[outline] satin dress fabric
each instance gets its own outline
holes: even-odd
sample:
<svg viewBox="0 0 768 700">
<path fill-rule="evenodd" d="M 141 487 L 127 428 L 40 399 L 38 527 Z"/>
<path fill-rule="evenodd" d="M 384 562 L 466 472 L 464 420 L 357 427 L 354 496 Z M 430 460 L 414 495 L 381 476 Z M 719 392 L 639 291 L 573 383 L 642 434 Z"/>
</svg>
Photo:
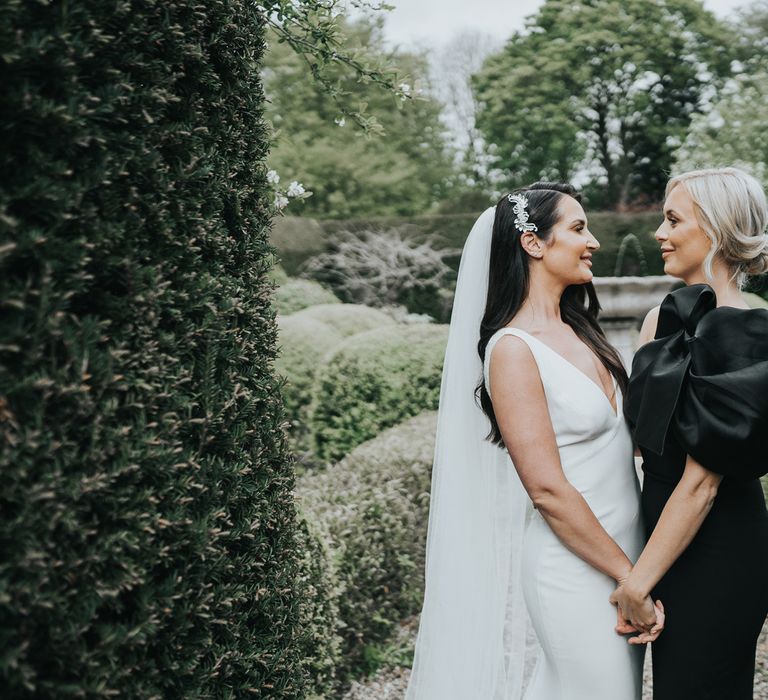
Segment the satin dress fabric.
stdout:
<svg viewBox="0 0 768 700">
<path fill-rule="evenodd" d="M 533 674 L 524 694 L 524 700 L 641 700 L 644 647 L 632 646 L 615 632 L 616 609 L 608 600 L 616 585 L 612 578 L 589 565 L 564 545 L 538 511 L 529 506 L 529 517 L 524 536 L 522 556 L 523 589 L 527 611 L 541 647 Z M 489 341 L 486 351 L 486 382 L 490 358 L 497 341 L 506 335 L 514 335 L 527 344 L 538 366 L 564 474 L 570 483 L 580 492 L 603 527 L 634 562 L 645 543 L 640 511 L 640 489 L 634 465 L 632 440 L 621 410 L 621 392 L 615 384 L 617 412 L 602 389 L 578 368 L 540 340 L 522 330 L 508 327 L 499 330 Z"/>
<path fill-rule="evenodd" d="M 665 605 L 666 627 L 652 647 L 654 700 L 752 700 L 756 643 L 768 611 L 768 514 L 759 477 L 768 471 L 768 310 L 717 307 L 715 293 L 709 285 L 693 285 L 671 292 L 661 304 L 655 339 L 640 348 L 635 356 L 623 410 L 643 457 L 642 510 L 649 538 L 668 500 L 683 475 L 687 454 L 723 478 L 711 509 L 692 542 L 661 579 L 652 594 Z"/>
</svg>

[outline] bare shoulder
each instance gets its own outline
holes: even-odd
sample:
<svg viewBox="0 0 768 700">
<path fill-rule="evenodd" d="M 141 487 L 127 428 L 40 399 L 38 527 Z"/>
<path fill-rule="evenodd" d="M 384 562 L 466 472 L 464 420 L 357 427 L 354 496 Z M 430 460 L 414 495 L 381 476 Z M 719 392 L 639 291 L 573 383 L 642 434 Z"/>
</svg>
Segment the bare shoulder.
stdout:
<svg viewBox="0 0 768 700">
<path fill-rule="evenodd" d="M 639 345 L 643 345 L 654 339 L 658 322 L 660 306 L 656 306 L 647 313 L 641 327 L 639 338 Z"/>
<path fill-rule="evenodd" d="M 525 389 L 541 384 L 537 363 L 531 350 L 526 342 L 517 336 L 508 334 L 498 340 L 493 351 L 489 369 L 490 379 L 492 384 L 503 377 L 505 386 L 513 385 L 518 389 Z"/>
</svg>

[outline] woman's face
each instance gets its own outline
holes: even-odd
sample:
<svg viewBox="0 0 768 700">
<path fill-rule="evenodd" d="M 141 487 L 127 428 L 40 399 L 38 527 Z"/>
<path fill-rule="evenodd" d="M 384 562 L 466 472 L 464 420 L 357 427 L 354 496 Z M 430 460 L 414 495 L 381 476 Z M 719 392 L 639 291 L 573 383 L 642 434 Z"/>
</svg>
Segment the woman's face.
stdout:
<svg viewBox="0 0 768 700">
<path fill-rule="evenodd" d="M 700 226 L 696 217 L 693 200 L 685 187 L 678 185 L 669 193 L 664 204 L 663 211 L 664 219 L 654 235 L 659 243 L 664 264 L 664 272 L 687 282 L 697 277 L 702 269 L 702 265 L 711 248 L 711 242 Z"/>
<path fill-rule="evenodd" d="M 558 204 L 560 217 L 552 232 L 542 259 L 549 273 L 565 281 L 565 285 L 589 283 L 592 279 L 592 252 L 600 248 L 600 244 L 588 229 L 586 215 L 580 203 L 572 197 L 563 195 Z"/>
</svg>

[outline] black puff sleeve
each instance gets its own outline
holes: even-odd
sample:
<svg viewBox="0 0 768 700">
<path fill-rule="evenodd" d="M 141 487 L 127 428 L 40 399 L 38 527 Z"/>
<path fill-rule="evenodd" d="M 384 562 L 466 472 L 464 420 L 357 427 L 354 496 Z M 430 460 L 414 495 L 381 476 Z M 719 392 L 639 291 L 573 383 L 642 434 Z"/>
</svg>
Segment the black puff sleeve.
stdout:
<svg viewBox="0 0 768 700">
<path fill-rule="evenodd" d="M 624 404 L 624 412 L 637 444 L 657 454 L 662 454 L 669 434 L 697 461 L 710 470 L 737 479 L 754 479 L 768 472 L 768 309 L 716 308 L 715 293 L 709 285 L 697 284 L 674 291 L 662 301 L 655 339 L 638 350 L 633 361 L 630 381 Z"/>
</svg>

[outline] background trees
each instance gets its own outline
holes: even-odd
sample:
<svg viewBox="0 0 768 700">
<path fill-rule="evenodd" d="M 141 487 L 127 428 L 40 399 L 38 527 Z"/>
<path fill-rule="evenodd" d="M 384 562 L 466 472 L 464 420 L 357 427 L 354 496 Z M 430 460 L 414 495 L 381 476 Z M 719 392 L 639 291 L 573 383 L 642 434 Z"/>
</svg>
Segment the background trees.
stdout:
<svg viewBox="0 0 768 700">
<path fill-rule="evenodd" d="M 334 86 L 330 93 L 326 84 L 315 80 L 305 61 L 286 44 L 272 38 L 264 72 L 265 88 L 269 100 L 268 115 L 276 132 L 269 164 L 285 179 L 299 179 L 314 195 L 292 209 L 292 213 L 322 217 L 344 218 L 374 212 L 378 214 L 417 214 L 428 210 L 446 196 L 452 173 L 451 158 L 439 118 L 441 105 L 428 93 L 428 72 L 425 57 L 401 52 L 390 53 L 384 47 L 380 27 L 373 21 L 345 25 L 349 51 L 365 54 L 373 66 L 388 60 L 405 76 L 399 87 L 413 98 L 399 97 L 350 72 L 343 63 L 326 68 L 324 76 Z M 367 133 L 358 129 L 347 112 L 364 112 L 376 120 Z"/>
<path fill-rule="evenodd" d="M 768 185 L 768 3 L 763 0 L 745 8 L 734 23 L 734 30 L 740 39 L 736 47 L 741 65 L 741 71 L 727 82 L 713 99 L 707 112 L 694 115 L 685 139 L 675 155 L 676 159 L 674 169 L 677 172 L 699 167 L 735 165 L 748 170 Z"/>
<path fill-rule="evenodd" d="M 634 201 L 658 200 L 673 160 L 673 148 L 683 139 L 692 115 L 701 111 L 706 97 L 730 74 L 735 35 L 695 0 L 666 0 L 659 2 L 604 0 L 548 0 L 530 20 L 525 33 L 512 36 L 501 54 L 491 57 L 475 80 L 479 100 L 484 104 L 478 123 L 487 140 L 500 146 L 501 166 L 510 173 L 509 184 L 518 185 L 539 177 L 569 179 L 583 170 L 601 185 L 602 193 L 592 188 L 592 206 L 623 207 Z"/>
</svg>

